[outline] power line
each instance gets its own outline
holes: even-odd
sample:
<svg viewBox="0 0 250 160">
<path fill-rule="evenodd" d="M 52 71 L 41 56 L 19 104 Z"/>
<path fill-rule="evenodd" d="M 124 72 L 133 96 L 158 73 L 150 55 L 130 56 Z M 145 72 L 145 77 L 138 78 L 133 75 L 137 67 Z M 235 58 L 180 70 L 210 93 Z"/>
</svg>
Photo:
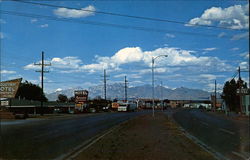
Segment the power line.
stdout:
<svg viewBox="0 0 250 160">
<path fill-rule="evenodd" d="M 127 29 L 131 29 L 135 30 L 151 32 L 166 33 L 176 33 L 190 35 L 195 36 L 214 37 L 218 37 L 218 35 L 212 34 L 208 34 L 192 32 L 187 32 L 171 30 L 162 29 L 150 28 L 143 27 L 137 26 L 124 25 L 120 24 L 106 23 L 94 21 L 80 20 L 71 19 L 65 18 L 58 18 L 51 16 L 42 15 L 25 13 L 21 12 L 17 12 L 4 10 L 0 10 L 1 13 L 4 14 L 18 16 L 35 18 L 39 18 L 44 19 L 58 21 L 75 23 L 82 24 L 86 24 L 100 26 L 112 27 L 116 28 Z M 222 38 L 230 38 L 232 37 L 226 36 L 220 37 Z"/>
<path fill-rule="evenodd" d="M 231 28 L 227 27 L 223 27 L 211 25 L 206 25 L 194 24 L 190 24 L 186 22 L 180 21 L 170 20 L 166 19 L 162 19 L 149 17 L 139 16 L 123 14 L 111 12 L 98 11 L 94 10 L 84 9 L 80 8 L 72 7 L 57 5 L 48 4 L 42 3 L 33 2 L 21 0 L 12 0 L 12 1 L 29 4 L 36 5 L 51 7 L 56 8 L 62 8 L 78 10 L 88 12 L 101 14 L 115 16 L 121 17 L 125 17 L 129 18 L 145 20 L 152 21 L 156 21 L 160 22 L 171 23 L 187 25 L 202 27 L 216 28 L 219 29 L 234 30 Z"/>
</svg>

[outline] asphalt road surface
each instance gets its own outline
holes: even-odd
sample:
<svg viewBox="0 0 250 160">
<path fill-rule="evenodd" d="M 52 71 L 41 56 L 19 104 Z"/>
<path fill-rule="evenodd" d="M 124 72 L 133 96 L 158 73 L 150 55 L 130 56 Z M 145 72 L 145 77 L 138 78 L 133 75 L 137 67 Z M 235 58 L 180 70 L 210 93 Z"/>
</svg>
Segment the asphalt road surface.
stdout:
<svg viewBox="0 0 250 160">
<path fill-rule="evenodd" d="M 236 160 L 249 159 L 250 155 L 249 121 L 238 121 L 226 119 L 222 117 L 209 114 L 205 111 L 202 111 L 198 109 L 183 109 L 178 111 L 173 114 L 174 119 L 186 130 L 194 136 L 213 149 L 217 152 L 225 156 L 227 159 Z"/>
<path fill-rule="evenodd" d="M 70 151 L 77 146 L 81 144 L 92 137 L 101 133 L 118 124 L 138 115 L 144 114 L 146 112 L 132 112 L 130 113 L 113 113 L 95 114 L 90 116 L 82 115 L 76 115 L 68 117 L 61 118 L 34 120 L 26 120 L 11 122 L 1 122 L 0 159 L 55 159 Z"/>
</svg>

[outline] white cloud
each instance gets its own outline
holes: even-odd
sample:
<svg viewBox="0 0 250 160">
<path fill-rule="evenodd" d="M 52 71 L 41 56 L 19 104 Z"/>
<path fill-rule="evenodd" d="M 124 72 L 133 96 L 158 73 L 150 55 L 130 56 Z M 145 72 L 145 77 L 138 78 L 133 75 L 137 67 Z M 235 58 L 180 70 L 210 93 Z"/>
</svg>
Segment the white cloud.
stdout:
<svg viewBox="0 0 250 160">
<path fill-rule="evenodd" d="M 200 57 L 193 55 L 194 51 L 184 50 L 176 48 L 164 47 L 166 48 L 159 48 L 152 51 L 142 51 L 140 47 L 128 47 L 120 50 L 111 57 L 104 57 L 96 56 L 97 62 L 99 63 L 95 63 L 82 66 L 82 69 L 87 70 L 94 72 L 98 70 L 103 70 L 103 68 L 116 70 L 120 68 L 121 65 L 132 63 L 140 63 L 145 65 L 151 68 L 152 62 L 152 58 L 161 55 L 168 55 L 167 59 L 162 57 L 157 58 L 155 62 L 156 72 L 169 72 L 169 69 L 166 69 L 167 66 L 175 66 L 173 67 L 182 66 L 195 66 L 212 67 L 214 70 L 216 66 L 216 69 L 222 70 L 223 69 L 225 70 L 231 67 L 224 62 L 216 57 Z M 145 73 L 149 71 L 146 69 L 139 71 Z"/>
<path fill-rule="evenodd" d="M 29 21 L 32 23 L 36 23 L 38 20 L 34 18 L 33 18 Z"/>
<path fill-rule="evenodd" d="M 224 37 L 225 35 L 226 37 L 226 33 L 225 32 L 221 32 L 218 36 L 220 38 Z"/>
<path fill-rule="evenodd" d="M 58 57 L 52 58 L 52 60 L 50 62 L 53 68 L 71 69 L 75 69 L 79 68 L 82 63 L 82 59 L 81 61 L 78 57 L 67 56 L 69 57 L 59 58 Z"/>
<path fill-rule="evenodd" d="M 0 73 L 3 74 L 15 74 L 17 72 L 15 71 L 3 70 L 1 70 Z"/>
<path fill-rule="evenodd" d="M 62 90 L 62 88 L 58 88 L 54 91 L 57 92 L 61 92 Z"/>
<path fill-rule="evenodd" d="M 248 62 L 242 62 L 238 65 L 242 68 L 240 69 L 248 69 L 249 65 Z"/>
<path fill-rule="evenodd" d="M 175 36 L 176 35 L 167 33 L 166 36 L 167 37 L 171 38 L 175 38 Z"/>
<path fill-rule="evenodd" d="M 24 66 L 24 69 L 27 70 L 36 70 L 41 69 L 41 67 L 37 65 L 31 64 L 27 64 L 29 65 Z"/>
<path fill-rule="evenodd" d="M 166 48 L 160 48 L 150 51 L 144 51 L 139 47 L 127 47 L 122 49 L 121 49 L 112 56 L 108 57 L 95 56 L 95 62 L 93 63 L 83 64 L 82 60 L 77 57 L 71 57 L 57 58 L 59 57 L 54 58 L 50 61 L 46 61 L 46 63 L 51 63 L 50 69 L 55 69 L 62 73 L 84 72 L 88 72 L 92 73 L 95 72 L 99 72 L 105 69 L 112 71 L 120 71 L 123 65 L 130 64 L 130 65 L 138 63 L 140 66 L 149 67 L 141 70 L 132 70 L 135 72 L 140 74 L 146 74 L 151 72 L 152 58 L 161 55 L 168 55 L 168 57 L 158 57 L 155 61 L 155 73 L 161 73 L 168 72 L 168 73 L 179 70 L 184 67 L 187 71 L 196 70 L 201 67 L 203 71 L 205 67 L 211 70 L 217 70 L 222 71 L 229 70 L 231 66 L 227 64 L 223 61 L 216 57 L 196 56 L 194 51 L 184 50 L 176 48 L 164 47 Z M 33 64 L 29 64 L 24 67 L 24 69 L 40 69 L 40 66 L 34 66 Z"/>
<path fill-rule="evenodd" d="M 54 14 L 60 17 L 71 18 L 76 18 L 85 17 L 92 16 L 96 13 L 94 13 L 96 10 L 94 6 L 90 5 L 86 7 L 81 9 L 82 10 L 72 9 L 63 8 L 59 8 L 55 10 L 54 9 Z"/>
<path fill-rule="evenodd" d="M 230 49 L 233 51 L 236 51 L 240 49 L 237 47 L 235 47 Z"/>
<path fill-rule="evenodd" d="M 43 24 L 39 26 L 42 28 L 46 28 L 50 25 L 46 24 Z"/>
<path fill-rule="evenodd" d="M 119 78 L 127 76 L 127 74 L 117 74 L 119 75 L 115 75 L 114 78 Z"/>
<path fill-rule="evenodd" d="M 215 90 L 215 86 L 214 81 L 213 83 L 209 83 L 205 86 L 205 90 L 209 92 L 214 92 Z M 217 93 L 221 93 L 223 90 L 224 84 L 217 83 L 216 86 Z"/>
<path fill-rule="evenodd" d="M 216 76 L 211 74 L 201 74 L 200 76 L 201 78 L 205 78 L 209 80 L 213 80 L 216 79 Z"/>
<path fill-rule="evenodd" d="M 245 58 L 246 59 L 250 58 L 249 57 L 249 52 L 243 52 L 245 53 L 241 53 L 240 56 Z"/>
<path fill-rule="evenodd" d="M 249 32 L 244 32 L 246 33 L 237 34 L 232 37 L 231 40 L 235 40 L 246 39 L 244 38 L 248 39 L 249 37 Z"/>
<path fill-rule="evenodd" d="M 199 17 L 194 18 L 190 20 L 188 25 L 186 26 L 199 25 L 212 25 L 216 24 L 219 26 L 232 28 L 230 29 L 248 29 L 249 27 L 249 4 L 245 4 L 247 5 L 237 5 L 231 6 L 227 8 L 215 7 L 210 8 L 204 11 L 204 13 Z"/>
<path fill-rule="evenodd" d="M 210 51 L 217 50 L 217 48 L 205 48 L 202 50 L 206 51 Z"/>
</svg>

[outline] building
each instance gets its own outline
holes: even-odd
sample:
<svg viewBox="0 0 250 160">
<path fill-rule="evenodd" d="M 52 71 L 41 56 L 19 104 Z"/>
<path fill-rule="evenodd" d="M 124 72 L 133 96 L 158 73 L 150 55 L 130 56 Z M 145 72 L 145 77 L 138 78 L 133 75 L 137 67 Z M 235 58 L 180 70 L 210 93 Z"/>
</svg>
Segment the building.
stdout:
<svg viewBox="0 0 250 160">
<path fill-rule="evenodd" d="M 248 116 L 250 115 L 250 95 L 246 95 L 242 96 L 242 112 Z"/>
</svg>

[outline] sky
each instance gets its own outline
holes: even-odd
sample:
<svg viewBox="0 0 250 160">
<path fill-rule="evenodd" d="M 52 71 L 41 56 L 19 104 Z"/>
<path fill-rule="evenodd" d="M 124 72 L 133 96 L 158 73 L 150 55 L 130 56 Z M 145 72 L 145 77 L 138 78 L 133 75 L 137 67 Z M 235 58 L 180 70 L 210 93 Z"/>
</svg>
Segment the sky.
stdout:
<svg viewBox="0 0 250 160">
<path fill-rule="evenodd" d="M 249 45 L 249 6 L 248 1 L 230 0 L 226 1 L 216 0 L 176 0 L 155 1 L 151 0 L 137 0 L 133 1 L 125 0 L 112 0 L 60 1 L 28 1 L 29 3 L 1 0 L 0 5 L 1 11 L 0 15 L 1 65 L 1 81 L 19 78 L 40 85 L 40 73 L 41 67 L 33 63 L 41 63 L 41 53 L 44 52 L 46 64 L 52 64 L 44 69 L 50 73 L 45 73 L 44 82 L 44 87 L 46 94 L 58 90 L 79 87 L 85 88 L 103 84 L 103 71 L 107 69 L 108 84 L 124 82 L 124 75 L 128 79 L 130 87 L 143 85 L 152 83 L 152 58 L 154 58 L 155 82 L 156 87 L 162 82 L 164 86 L 172 89 L 182 87 L 214 91 L 214 81 L 217 81 L 218 90 L 221 91 L 225 82 L 236 76 L 239 65 L 242 71 L 241 75 L 244 80 L 248 82 Z M 166 57 L 160 55 L 168 55 Z"/>
</svg>

